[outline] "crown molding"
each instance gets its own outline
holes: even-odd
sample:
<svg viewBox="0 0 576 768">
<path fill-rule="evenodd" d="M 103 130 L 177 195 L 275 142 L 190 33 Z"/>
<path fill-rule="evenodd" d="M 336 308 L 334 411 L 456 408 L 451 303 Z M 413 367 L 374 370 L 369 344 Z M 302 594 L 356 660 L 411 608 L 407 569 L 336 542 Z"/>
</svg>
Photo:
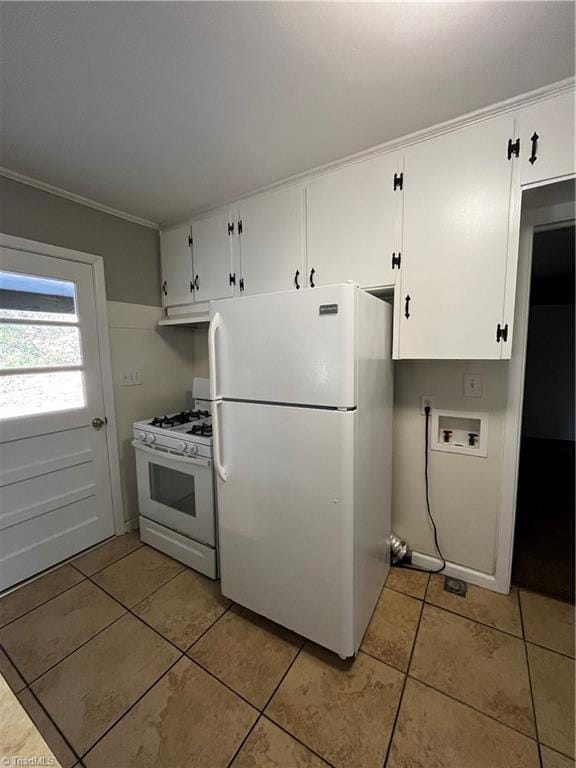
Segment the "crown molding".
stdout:
<svg viewBox="0 0 576 768">
<path fill-rule="evenodd" d="M 47 183 L 11 170 L 5 167 L 0 166 L 0 176 L 16 181 L 23 184 L 77 203 L 130 222 L 156 230 L 159 230 L 159 224 L 114 208 Z"/>
<path fill-rule="evenodd" d="M 302 183 L 350 164 L 402 149 L 409 146 L 503 114 L 516 112 L 531 105 L 558 96 L 563 93 L 576 90 L 576 77 L 571 77 L 482 108 L 444 122 L 400 137 L 289 177 L 248 192 L 238 197 L 227 199 L 218 205 L 207 208 L 192 210 L 189 214 L 160 222 L 159 229 L 170 228 L 206 216 L 256 195 L 263 194 L 293 184 Z"/>
</svg>

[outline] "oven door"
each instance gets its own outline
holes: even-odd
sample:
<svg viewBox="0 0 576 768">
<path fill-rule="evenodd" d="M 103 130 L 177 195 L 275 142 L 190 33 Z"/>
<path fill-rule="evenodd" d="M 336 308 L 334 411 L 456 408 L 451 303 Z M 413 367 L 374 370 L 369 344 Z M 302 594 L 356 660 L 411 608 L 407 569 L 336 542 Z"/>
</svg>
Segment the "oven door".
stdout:
<svg viewBox="0 0 576 768">
<path fill-rule="evenodd" d="M 190 457 L 171 454 L 135 442 L 139 508 L 140 514 L 163 525 L 211 546 L 215 546 L 215 525 L 213 475 L 210 459 L 202 457 Z"/>
</svg>

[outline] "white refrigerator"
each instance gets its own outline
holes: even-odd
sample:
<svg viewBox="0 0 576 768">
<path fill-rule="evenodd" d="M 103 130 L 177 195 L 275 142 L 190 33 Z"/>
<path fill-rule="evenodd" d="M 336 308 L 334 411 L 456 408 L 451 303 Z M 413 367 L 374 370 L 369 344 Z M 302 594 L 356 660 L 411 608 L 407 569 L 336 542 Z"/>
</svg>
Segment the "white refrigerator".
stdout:
<svg viewBox="0 0 576 768">
<path fill-rule="evenodd" d="M 389 569 L 393 376 L 391 354 L 391 305 L 349 284 L 215 301 L 210 304 L 209 353 L 218 506 L 221 585 L 224 595 L 346 658 L 356 654 Z"/>
</svg>

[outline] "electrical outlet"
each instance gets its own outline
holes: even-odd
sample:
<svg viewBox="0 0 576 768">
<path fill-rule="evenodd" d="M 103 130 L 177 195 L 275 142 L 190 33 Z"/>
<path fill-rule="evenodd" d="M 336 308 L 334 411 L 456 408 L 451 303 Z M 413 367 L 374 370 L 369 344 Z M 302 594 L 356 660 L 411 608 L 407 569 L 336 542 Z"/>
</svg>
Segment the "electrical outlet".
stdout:
<svg viewBox="0 0 576 768">
<path fill-rule="evenodd" d="M 479 374 L 464 374 L 463 380 L 464 382 L 464 397 L 482 397 L 482 376 Z"/>
<path fill-rule="evenodd" d="M 434 406 L 433 399 L 433 395 L 421 395 L 420 401 L 421 413 L 423 415 L 425 415 L 425 409 L 428 405 L 432 411 Z"/>
<path fill-rule="evenodd" d="M 122 371 L 120 382 L 120 386 L 134 386 L 143 384 L 142 383 L 141 369 L 126 369 Z"/>
</svg>

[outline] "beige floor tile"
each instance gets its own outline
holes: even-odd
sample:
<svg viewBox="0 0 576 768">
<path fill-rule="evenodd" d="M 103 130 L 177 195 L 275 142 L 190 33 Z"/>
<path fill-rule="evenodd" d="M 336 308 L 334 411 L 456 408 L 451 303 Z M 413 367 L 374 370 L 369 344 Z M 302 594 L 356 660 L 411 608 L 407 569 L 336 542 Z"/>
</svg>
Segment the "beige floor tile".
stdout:
<svg viewBox="0 0 576 768">
<path fill-rule="evenodd" d="M 410 668 L 410 675 L 497 719 L 530 736 L 535 736 L 528 672 L 523 641 L 519 639 L 435 607 L 425 604 Z"/>
<path fill-rule="evenodd" d="M 232 602 L 221 594 L 219 583 L 191 570 L 187 569 L 132 609 L 136 614 L 183 650 L 187 649 L 203 632 L 227 610 Z"/>
<path fill-rule="evenodd" d="M 107 626 L 124 613 L 125 609 L 107 595 L 95 585 L 86 580 L 42 605 L 0 630 L 0 640 L 19 671 L 28 682 L 34 679 L 51 667 Z"/>
<path fill-rule="evenodd" d="M 575 714 L 574 705 L 575 688 L 574 683 L 575 664 L 574 660 L 528 643 L 527 646 L 539 739 L 544 744 L 564 754 L 574 757 L 574 743 L 575 735 L 574 718 Z"/>
<path fill-rule="evenodd" d="M 545 647 L 573 657 L 575 649 L 574 626 L 575 607 L 567 603 L 533 593 L 521 590 L 520 595 L 525 634 L 527 640 Z"/>
<path fill-rule="evenodd" d="M 542 759 L 542 768 L 574 768 L 575 764 L 575 761 L 541 744 L 540 747 Z"/>
<path fill-rule="evenodd" d="M 4 651 L 0 647 L 0 673 L 11 689 L 14 693 L 18 693 L 21 690 L 26 687 L 26 683 L 20 675 Z"/>
<path fill-rule="evenodd" d="M 28 715 L 40 733 L 44 740 L 63 768 L 71 768 L 76 764 L 78 759 L 29 689 L 23 691 L 18 695 L 18 699 Z"/>
<path fill-rule="evenodd" d="M 262 717 L 253 730 L 232 763 L 231 768 L 328 768 L 327 764 L 265 717 Z"/>
<path fill-rule="evenodd" d="M 178 658 L 179 652 L 155 632 L 130 614 L 126 615 L 43 676 L 32 685 L 34 692 L 79 755 L 84 754 L 95 742 Z"/>
<path fill-rule="evenodd" d="M 4 679 L 0 677 L 0 765 L 15 768 L 26 765 L 45 766 L 57 766 L 56 759 L 16 696 L 8 686 Z"/>
<path fill-rule="evenodd" d="M 363 640 L 361 649 L 403 671 L 407 671 L 422 606 L 422 602 L 406 595 L 385 588 L 382 592 Z"/>
<path fill-rule="evenodd" d="M 382 768 L 395 717 L 404 678 L 403 674 L 383 663 L 364 654 L 359 654 L 354 662 L 344 662 L 329 652 L 308 644 L 296 660 L 267 707 L 266 714 L 284 728 L 337 768 Z"/>
<path fill-rule="evenodd" d="M 85 577 L 71 566 L 67 564 L 38 578 L 18 588 L 0 599 L 0 627 L 5 625 L 21 616 L 82 581 Z"/>
<path fill-rule="evenodd" d="M 131 608 L 137 604 L 180 572 L 184 570 L 185 566 L 160 552 L 151 548 L 144 546 L 101 571 L 93 577 L 95 582 L 126 606 Z"/>
<path fill-rule="evenodd" d="M 399 567 L 391 567 L 386 583 L 387 587 L 416 598 L 423 599 L 427 588 L 429 578 L 429 574 L 415 570 Z"/>
<path fill-rule="evenodd" d="M 474 585 L 468 584 L 466 597 L 461 597 L 444 591 L 444 575 L 431 575 L 426 595 L 426 601 L 445 609 L 512 634 L 522 638 L 522 629 L 517 590 L 513 587 L 509 595 L 504 595 L 493 592 Z"/>
<path fill-rule="evenodd" d="M 138 532 L 132 532 L 114 538 L 100 546 L 72 561 L 73 565 L 84 574 L 89 576 L 94 574 L 133 551 L 144 545 L 141 543 Z"/>
<path fill-rule="evenodd" d="M 539 768 L 538 748 L 536 742 L 476 711 L 414 680 L 409 678 L 404 693 L 390 752 L 387 768 Z"/>
<path fill-rule="evenodd" d="M 238 606 L 234 606 L 191 648 L 188 654 L 256 707 L 263 708 L 301 647 L 302 639 L 290 631 Z"/>
<path fill-rule="evenodd" d="M 88 768 L 143 768 L 149 766 L 156 768 L 223 768 L 227 766 L 258 716 L 258 712 L 187 658 L 182 658 L 93 749 L 83 761 Z"/>
</svg>

